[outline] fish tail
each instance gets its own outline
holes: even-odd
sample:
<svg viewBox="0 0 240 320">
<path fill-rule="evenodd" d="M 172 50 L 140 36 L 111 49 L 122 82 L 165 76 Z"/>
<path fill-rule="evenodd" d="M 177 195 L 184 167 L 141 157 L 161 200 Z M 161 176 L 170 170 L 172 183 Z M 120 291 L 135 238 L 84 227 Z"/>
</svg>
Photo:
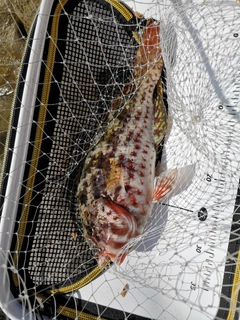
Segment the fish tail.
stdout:
<svg viewBox="0 0 240 320">
<path fill-rule="evenodd" d="M 153 19 L 149 19 L 145 28 L 144 29 L 142 37 L 142 42 L 137 53 L 135 63 L 135 67 L 143 67 L 145 66 L 149 68 L 150 65 L 156 64 L 156 62 L 160 63 L 162 65 L 161 51 L 160 42 L 160 25 L 159 21 L 158 23 L 153 22 Z M 143 72 L 141 72 L 140 76 L 144 74 L 148 68 L 144 68 Z"/>
<path fill-rule="evenodd" d="M 160 24 L 159 22 L 155 23 L 154 24 L 153 19 L 149 19 L 145 28 L 144 29 L 142 37 L 142 46 L 147 50 L 156 50 L 160 45 Z"/>
</svg>

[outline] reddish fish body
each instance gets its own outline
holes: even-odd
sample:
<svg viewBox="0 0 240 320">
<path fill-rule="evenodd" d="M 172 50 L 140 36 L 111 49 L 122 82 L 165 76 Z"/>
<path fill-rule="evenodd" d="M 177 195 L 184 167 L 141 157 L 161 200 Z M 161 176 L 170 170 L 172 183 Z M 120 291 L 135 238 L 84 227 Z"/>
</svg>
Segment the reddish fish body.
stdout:
<svg viewBox="0 0 240 320">
<path fill-rule="evenodd" d="M 121 96 L 112 104 L 112 111 L 122 107 L 120 114 L 115 118 L 111 119 L 111 110 L 105 120 L 110 123 L 105 127 L 104 133 L 100 128 L 96 138 L 96 146 L 87 156 L 78 188 L 77 195 L 80 204 L 79 208 L 85 236 L 89 240 L 90 244 L 98 249 L 97 259 L 100 266 L 104 265 L 108 260 L 121 263 L 126 256 L 121 251 L 130 239 L 134 238 L 141 234 L 151 214 L 153 202 L 165 196 L 168 187 L 161 185 L 159 191 L 154 193 L 154 187 L 156 152 L 156 145 L 154 137 L 155 107 L 153 96 L 162 71 L 162 61 L 160 45 L 160 36 L 159 23 L 149 22 L 143 32 L 142 41 L 137 52 L 134 66 L 135 92 L 131 99 L 121 106 Z M 166 124 L 162 127 L 166 128 Z"/>
</svg>

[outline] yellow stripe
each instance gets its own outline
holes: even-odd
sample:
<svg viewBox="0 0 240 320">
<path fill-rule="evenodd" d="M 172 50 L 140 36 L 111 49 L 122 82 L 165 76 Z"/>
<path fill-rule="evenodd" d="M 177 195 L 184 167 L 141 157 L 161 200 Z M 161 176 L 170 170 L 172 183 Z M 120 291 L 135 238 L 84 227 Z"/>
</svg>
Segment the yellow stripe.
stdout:
<svg viewBox="0 0 240 320">
<path fill-rule="evenodd" d="M 57 314 L 62 314 L 62 315 L 67 317 L 71 319 L 86 320 L 104 320 L 106 319 L 102 318 L 82 312 L 66 307 L 62 306 L 61 306 L 57 308 Z M 76 317 L 77 315 L 77 319 Z"/>
<path fill-rule="evenodd" d="M 55 294 L 64 294 L 75 291 L 81 288 L 89 283 L 96 278 L 99 274 L 103 272 L 103 271 L 110 263 L 110 261 L 109 261 L 101 268 L 98 266 L 93 269 L 90 273 L 83 278 L 77 282 L 68 286 L 59 288 L 59 289 L 50 290 L 50 293 Z"/>
<path fill-rule="evenodd" d="M 233 282 L 231 294 L 230 305 L 230 309 L 228 315 L 227 320 L 233 320 L 235 316 L 237 304 L 238 302 L 238 298 L 240 286 L 240 251 L 239 249 L 236 265 Z"/>
<path fill-rule="evenodd" d="M 132 32 L 133 36 L 137 42 L 139 45 L 141 41 L 139 36 L 137 32 L 134 31 Z"/>
<path fill-rule="evenodd" d="M 131 20 L 133 17 L 133 15 L 123 4 L 116 0 L 105 0 L 106 2 L 110 4 L 118 10 L 124 17 L 127 21 Z"/>
</svg>

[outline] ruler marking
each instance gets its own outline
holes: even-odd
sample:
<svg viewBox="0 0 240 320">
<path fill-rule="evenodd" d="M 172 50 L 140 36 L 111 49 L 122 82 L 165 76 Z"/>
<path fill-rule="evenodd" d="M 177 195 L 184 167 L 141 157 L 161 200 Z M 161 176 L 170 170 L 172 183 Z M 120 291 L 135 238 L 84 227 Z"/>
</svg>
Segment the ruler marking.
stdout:
<svg viewBox="0 0 240 320">
<path fill-rule="evenodd" d="M 213 253 L 208 251 L 204 251 L 210 255 L 213 255 Z M 214 251 L 213 248 L 212 250 Z"/>
<path fill-rule="evenodd" d="M 211 244 L 208 244 L 209 248 L 210 246 L 209 251 L 214 251 L 214 248 L 213 250 L 212 246 L 209 245 Z M 212 253 L 211 252 L 211 254 L 212 254 Z"/>
<path fill-rule="evenodd" d="M 214 245 L 215 243 L 215 238 L 209 237 L 209 239 L 213 241 Z"/>
</svg>

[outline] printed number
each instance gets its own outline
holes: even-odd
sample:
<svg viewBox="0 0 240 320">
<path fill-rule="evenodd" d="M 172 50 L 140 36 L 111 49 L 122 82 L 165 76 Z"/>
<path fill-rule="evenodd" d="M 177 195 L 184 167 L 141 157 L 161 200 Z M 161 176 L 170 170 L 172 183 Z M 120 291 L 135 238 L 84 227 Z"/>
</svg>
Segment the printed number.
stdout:
<svg viewBox="0 0 240 320">
<path fill-rule="evenodd" d="M 211 182 L 212 176 L 208 174 L 207 175 L 206 181 L 207 180 L 209 182 Z"/>
<path fill-rule="evenodd" d="M 191 281 L 190 288 L 192 290 L 196 290 L 196 284 Z"/>
<path fill-rule="evenodd" d="M 201 253 L 201 249 L 202 247 L 198 245 L 196 245 L 196 251 L 197 253 Z"/>
</svg>

